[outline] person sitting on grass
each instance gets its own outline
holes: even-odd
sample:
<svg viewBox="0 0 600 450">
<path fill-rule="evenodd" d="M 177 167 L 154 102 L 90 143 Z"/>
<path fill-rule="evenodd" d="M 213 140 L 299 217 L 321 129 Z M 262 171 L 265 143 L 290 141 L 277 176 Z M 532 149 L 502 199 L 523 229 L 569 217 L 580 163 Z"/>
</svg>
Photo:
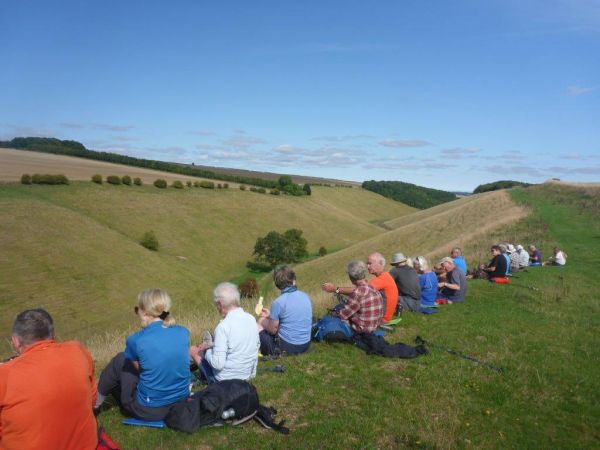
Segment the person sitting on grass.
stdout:
<svg viewBox="0 0 600 450">
<path fill-rule="evenodd" d="M 93 412 L 96 390 L 92 357 L 82 344 L 76 341 L 60 342 L 55 341 L 53 320 L 46 310 L 40 309 L 31 309 L 18 314 L 13 324 L 11 342 L 18 356 L 0 364 L 0 449 L 37 449 L 94 450 L 98 444 L 97 426 Z"/>
<path fill-rule="evenodd" d="M 508 245 L 510 244 L 499 244 L 498 246 L 500 249 L 501 254 L 504 258 L 506 263 L 505 266 L 505 272 L 504 276 L 506 277 L 511 275 L 510 268 L 510 256 L 508 252 Z"/>
<path fill-rule="evenodd" d="M 339 317 L 340 319 L 348 322 L 354 333 L 364 333 L 369 334 L 376 330 L 382 322 L 384 310 L 382 297 L 380 292 L 366 281 L 367 266 L 363 261 L 353 260 L 347 266 L 347 272 L 350 280 L 354 287 L 340 288 L 329 282 L 323 284 L 322 289 L 328 293 L 347 294 L 347 301 L 341 310 L 332 312 L 332 315 Z"/>
<path fill-rule="evenodd" d="M 429 263 L 424 256 L 418 256 L 413 259 L 416 271 L 419 275 L 420 293 L 421 291 L 420 301 L 420 305 L 422 308 L 426 308 L 435 306 L 435 301 L 437 297 L 437 293 L 438 283 L 436 275 L 429 267 Z"/>
<path fill-rule="evenodd" d="M 451 256 L 453 260 L 455 265 L 466 274 L 468 273 L 467 263 L 463 256 L 462 255 L 462 249 L 458 247 L 454 247 L 451 251 Z"/>
<path fill-rule="evenodd" d="M 553 252 L 553 256 L 548 259 L 544 264 L 545 265 L 556 266 L 564 266 L 566 263 L 566 259 L 567 255 L 563 252 L 561 251 L 559 247 L 554 247 Z"/>
<path fill-rule="evenodd" d="M 499 245 L 495 245 L 491 247 L 490 251 L 492 255 L 492 258 L 488 264 L 480 266 L 481 271 L 485 273 L 489 281 L 496 282 L 507 282 L 506 271 L 506 259 L 502 253 Z"/>
<path fill-rule="evenodd" d="M 528 266 L 529 266 L 529 259 L 530 261 L 529 253 L 525 250 L 524 250 L 523 246 L 519 244 L 519 245 L 516 246 L 516 253 L 518 254 L 519 260 L 519 269 L 522 269 Z"/>
<path fill-rule="evenodd" d="M 418 274 L 414 268 L 408 265 L 408 259 L 401 253 L 397 253 L 392 256 L 391 264 L 393 267 L 389 273 L 392 277 L 398 289 L 399 296 L 398 299 L 398 309 L 400 313 L 404 310 L 415 311 L 419 311 L 420 307 L 421 293 Z"/>
<path fill-rule="evenodd" d="M 465 299 L 467 288 L 467 283 L 466 276 L 454 263 L 453 259 L 449 257 L 445 257 L 439 262 L 446 272 L 446 281 L 438 283 L 439 292 L 437 296 L 436 303 L 442 304 L 447 303 L 449 304 L 463 302 Z"/>
<path fill-rule="evenodd" d="M 531 244 L 528 248 L 529 248 L 530 259 L 529 266 L 541 266 L 542 264 L 542 256 L 541 252 L 537 249 L 535 245 Z"/>
<path fill-rule="evenodd" d="M 148 289 L 139 294 L 133 311 L 141 324 L 142 329 L 127 338 L 124 352 L 117 354 L 101 373 L 98 384 L 98 398 L 96 402 L 97 413 L 106 396 L 112 394 L 124 412 L 128 415 L 142 420 L 153 421 L 163 420 L 168 413 L 171 406 L 189 395 L 189 330 L 176 324 L 170 312 L 172 301 L 168 294 L 163 289 Z"/>
<path fill-rule="evenodd" d="M 208 331 L 204 332 L 203 343 L 190 348 L 190 357 L 199 367 L 202 374 L 209 384 L 230 379 L 248 380 L 255 377 L 258 360 L 258 352 L 260 344 L 256 321 L 252 315 L 244 311 L 240 304 L 240 293 L 237 286 L 228 282 L 222 282 L 214 289 L 213 294 L 215 305 L 222 319 L 217 326 L 214 333 L 214 341 Z"/>
<path fill-rule="evenodd" d="M 257 322 L 259 327 L 260 350 L 263 355 L 271 355 L 283 352 L 290 354 L 298 354 L 306 352 L 310 348 L 312 319 L 312 306 L 310 297 L 296 287 L 296 276 L 293 270 L 286 265 L 275 269 L 273 273 L 274 283 L 282 293 L 273 303 L 270 310 L 263 308 L 261 315 Z"/>
<path fill-rule="evenodd" d="M 514 245 L 512 244 L 508 244 L 507 247 L 507 254 L 509 255 L 510 267 L 510 272 L 513 273 L 517 272 L 519 269 L 519 255 Z"/>
</svg>

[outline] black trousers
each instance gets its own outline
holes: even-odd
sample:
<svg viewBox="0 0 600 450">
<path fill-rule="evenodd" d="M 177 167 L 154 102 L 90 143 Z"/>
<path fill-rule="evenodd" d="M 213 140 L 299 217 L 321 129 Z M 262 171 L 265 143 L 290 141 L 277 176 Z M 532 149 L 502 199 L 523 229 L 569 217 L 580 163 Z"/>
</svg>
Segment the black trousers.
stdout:
<svg viewBox="0 0 600 450">
<path fill-rule="evenodd" d="M 283 352 L 291 355 L 304 353 L 310 348 L 310 340 L 305 344 L 297 345 L 286 342 L 277 335 L 272 335 L 265 330 L 263 330 L 259 333 L 260 345 L 260 352 L 264 355 L 277 355 Z"/>
<path fill-rule="evenodd" d="M 101 373 L 98 383 L 98 392 L 106 397 L 111 393 L 125 414 L 142 420 L 153 421 L 163 420 L 169 412 L 171 405 L 159 407 L 149 407 L 139 404 L 137 400 L 136 393 L 137 386 L 139 379 L 139 373 L 131 361 L 125 358 L 124 353 L 121 352 L 115 356 Z"/>
</svg>

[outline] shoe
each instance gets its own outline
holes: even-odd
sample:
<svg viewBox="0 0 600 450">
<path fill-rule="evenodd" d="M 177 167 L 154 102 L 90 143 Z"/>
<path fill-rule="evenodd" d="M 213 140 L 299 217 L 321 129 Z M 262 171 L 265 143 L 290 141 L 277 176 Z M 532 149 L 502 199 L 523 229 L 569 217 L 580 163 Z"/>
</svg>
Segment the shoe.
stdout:
<svg viewBox="0 0 600 450">
<path fill-rule="evenodd" d="M 208 331 L 204 331 L 203 334 L 202 338 L 204 344 L 208 344 L 211 348 L 213 345 L 213 339 L 211 333 Z"/>
</svg>

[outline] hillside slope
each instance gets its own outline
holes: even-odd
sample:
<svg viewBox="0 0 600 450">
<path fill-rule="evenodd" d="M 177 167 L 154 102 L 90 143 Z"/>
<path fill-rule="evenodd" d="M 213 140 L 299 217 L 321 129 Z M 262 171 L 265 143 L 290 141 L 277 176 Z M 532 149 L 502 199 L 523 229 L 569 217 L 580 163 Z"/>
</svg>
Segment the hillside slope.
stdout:
<svg viewBox="0 0 600 450">
<path fill-rule="evenodd" d="M 97 185 L 90 182 L 76 182 L 68 186 L 48 186 L 0 185 L 0 280 L 2 300 L 0 304 L 0 328 L 8 329 L 15 313 L 27 307 L 45 306 L 53 311 L 63 311 L 56 320 L 64 336 L 81 338 L 108 327 L 118 328 L 130 322 L 127 313 L 137 293 L 144 288 L 155 286 L 166 288 L 183 308 L 210 304 L 210 293 L 216 283 L 234 278 L 245 272 L 245 262 L 250 259 L 256 239 L 272 230 L 283 232 L 289 228 L 303 229 L 310 252 L 314 254 L 321 245 L 329 249 L 339 249 L 384 232 L 383 228 L 371 223 L 410 212 L 411 208 L 360 189 L 316 187 L 310 197 L 272 196 L 237 190 L 173 189 L 162 190 L 152 187 Z M 148 230 L 154 230 L 160 245 L 159 252 L 151 252 L 138 244 L 141 235 Z M 358 205 L 361 214 L 349 208 L 349 204 Z"/>
</svg>

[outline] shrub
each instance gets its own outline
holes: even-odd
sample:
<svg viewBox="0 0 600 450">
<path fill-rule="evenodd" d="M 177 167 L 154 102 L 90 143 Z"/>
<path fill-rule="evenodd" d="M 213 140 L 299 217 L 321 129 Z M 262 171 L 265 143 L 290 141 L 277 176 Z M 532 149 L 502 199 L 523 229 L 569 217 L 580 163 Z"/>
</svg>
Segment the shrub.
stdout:
<svg viewBox="0 0 600 450">
<path fill-rule="evenodd" d="M 245 185 L 241 184 L 240 186 L 239 184 L 239 189 L 243 191 L 245 191 L 247 187 Z"/>
<path fill-rule="evenodd" d="M 140 244 L 144 247 L 148 249 L 153 251 L 157 251 L 159 246 L 158 240 L 157 239 L 153 231 L 147 231 L 142 237 L 140 241 Z"/>
<path fill-rule="evenodd" d="M 187 182 L 186 180 L 186 183 L 187 187 L 191 188 L 192 186 L 192 182 L 188 180 Z"/>
<path fill-rule="evenodd" d="M 266 194 L 266 189 L 261 187 L 262 188 L 259 188 L 255 191 L 261 194 Z"/>
<path fill-rule="evenodd" d="M 122 185 L 123 184 L 129 186 L 131 186 L 132 182 L 132 180 L 130 176 L 126 175 L 121 178 Z"/>
<path fill-rule="evenodd" d="M 218 183 L 220 184 L 217 184 L 217 188 L 220 189 L 222 189 L 222 184 Z"/>
<path fill-rule="evenodd" d="M 30 175 L 28 174 L 23 174 L 21 178 L 21 182 L 22 184 L 31 185 L 32 183 L 32 179 Z"/>
<path fill-rule="evenodd" d="M 310 184 L 306 183 L 303 187 L 302 189 L 306 195 L 311 195 L 311 188 Z"/>
<path fill-rule="evenodd" d="M 289 229 L 283 234 L 273 231 L 269 232 L 265 237 L 257 239 L 253 254 L 256 259 L 247 263 L 247 267 L 253 270 L 259 270 L 270 269 L 279 264 L 297 262 L 307 255 L 306 247 L 307 243 L 306 239 L 302 237 L 302 231 L 298 229 Z"/>
<path fill-rule="evenodd" d="M 31 179 L 33 184 L 46 184 L 51 185 L 66 184 L 70 184 L 66 176 L 61 174 L 57 175 L 45 174 L 34 174 Z"/>
<path fill-rule="evenodd" d="M 228 183 L 224 183 L 223 186 L 224 189 L 229 189 L 229 185 Z"/>
<path fill-rule="evenodd" d="M 141 186 L 143 184 L 141 178 L 137 177 L 133 179 L 133 183 L 137 186 Z"/>
<path fill-rule="evenodd" d="M 201 181 L 200 183 L 200 187 L 210 189 L 214 189 L 215 187 L 215 186 L 214 182 L 208 181 Z"/>
<path fill-rule="evenodd" d="M 321 246 L 318 251 L 319 256 L 325 256 L 327 253 L 327 249 L 323 246 Z"/>
<path fill-rule="evenodd" d="M 160 188 L 162 189 L 167 188 L 167 184 L 166 180 L 162 179 L 157 179 L 153 183 L 155 187 Z"/>
<path fill-rule="evenodd" d="M 91 177 L 91 181 L 98 184 L 102 184 L 103 182 L 102 176 L 100 174 L 96 174 Z"/>
<path fill-rule="evenodd" d="M 106 179 L 107 183 L 115 185 L 120 185 L 121 183 L 121 179 L 119 176 L 111 175 L 109 176 L 107 176 Z"/>
<path fill-rule="evenodd" d="M 240 294 L 242 298 L 252 298 L 258 296 L 259 292 L 259 287 L 256 279 L 252 278 L 247 278 L 239 284 Z"/>
<path fill-rule="evenodd" d="M 271 189 L 269 193 L 272 195 L 280 195 L 280 193 L 279 189 L 275 188 L 273 189 Z"/>
<path fill-rule="evenodd" d="M 259 190 L 255 187 L 251 187 L 248 189 L 252 192 L 256 192 Z"/>
<path fill-rule="evenodd" d="M 184 186 L 182 182 L 178 180 L 174 180 L 176 181 L 173 181 L 171 186 L 174 188 L 179 189 L 183 189 Z"/>
<path fill-rule="evenodd" d="M 200 186 L 200 182 L 198 181 L 194 181 L 193 184 L 194 187 L 199 188 Z"/>
</svg>

